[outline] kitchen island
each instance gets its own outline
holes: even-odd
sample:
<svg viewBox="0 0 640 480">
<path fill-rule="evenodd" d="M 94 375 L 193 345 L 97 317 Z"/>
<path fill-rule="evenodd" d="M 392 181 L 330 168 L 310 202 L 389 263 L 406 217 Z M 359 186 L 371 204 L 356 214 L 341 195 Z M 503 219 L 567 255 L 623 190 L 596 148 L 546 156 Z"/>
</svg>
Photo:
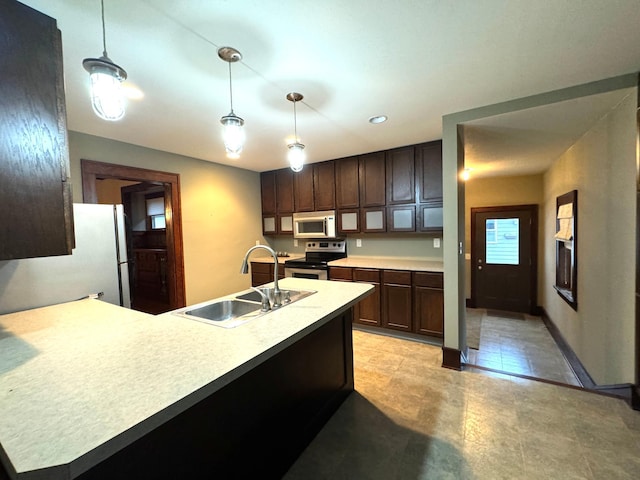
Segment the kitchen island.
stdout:
<svg viewBox="0 0 640 480">
<path fill-rule="evenodd" d="M 371 292 L 370 285 L 288 278 L 281 281 L 281 288 L 318 291 L 317 293 L 230 330 L 170 314 L 155 317 L 91 299 L 0 316 L 0 454 L 9 479 L 186 478 L 276 478 L 282 475 L 353 388 L 351 307 Z"/>
</svg>

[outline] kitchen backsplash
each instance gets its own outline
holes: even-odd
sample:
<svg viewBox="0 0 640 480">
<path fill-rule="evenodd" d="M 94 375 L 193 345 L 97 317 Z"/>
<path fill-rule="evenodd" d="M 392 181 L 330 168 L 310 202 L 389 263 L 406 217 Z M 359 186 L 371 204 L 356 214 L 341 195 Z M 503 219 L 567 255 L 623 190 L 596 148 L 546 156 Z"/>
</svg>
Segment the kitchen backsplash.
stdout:
<svg viewBox="0 0 640 480">
<path fill-rule="evenodd" d="M 439 260 L 443 258 L 441 237 L 432 237 L 411 235 L 403 236 L 394 233 L 393 237 L 380 235 L 347 236 L 347 255 L 352 256 L 404 257 Z M 294 239 L 290 237 L 285 238 L 279 237 L 267 237 L 270 246 L 277 251 L 285 251 L 289 253 L 304 254 L 305 239 L 298 240 L 298 246 L 294 247 Z M 434 238 L 439 240 L 440 248 L 434 248 Z M 361 242 L 361 247 L 356 246 L 359 238 Z"/>
</svg>

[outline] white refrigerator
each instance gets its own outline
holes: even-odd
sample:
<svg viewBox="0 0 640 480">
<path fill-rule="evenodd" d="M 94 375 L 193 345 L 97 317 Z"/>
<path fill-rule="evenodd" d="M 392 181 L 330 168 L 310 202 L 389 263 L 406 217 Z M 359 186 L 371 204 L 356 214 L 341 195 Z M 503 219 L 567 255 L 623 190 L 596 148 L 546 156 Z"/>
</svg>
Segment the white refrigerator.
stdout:
<svg viewBox="0 0 640 480">
<path fill-rule="evenodd" d="M 98 294 L 103 301 L 130 308 L 131 304 L 130 297 L 124 213 L 121 205 L 73 204 L 74 224 L 76 246 L 71 255 L 0 261 L 0 314 L 35 308 L 74 300 Z"/>
</svg>

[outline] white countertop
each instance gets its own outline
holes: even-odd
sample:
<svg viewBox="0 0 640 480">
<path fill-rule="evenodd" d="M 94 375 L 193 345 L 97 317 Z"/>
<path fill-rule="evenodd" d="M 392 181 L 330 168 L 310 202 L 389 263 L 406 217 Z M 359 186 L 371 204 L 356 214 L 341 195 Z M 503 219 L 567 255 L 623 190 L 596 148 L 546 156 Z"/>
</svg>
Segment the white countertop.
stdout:
<svg viewBox="0 0 640 480">
<path fill-rule="evenodd" d="M 429 272 L 444 272 L 443 262 L 439 260 L 428 260 L 417 258 L 387 257 L 359 256 L 347 256 L 349 257 L 337 260 L 327 263 L 331 267 L 344 267 L 367 268 L 397 270 L 405 270 Z"/>
<path fill-rule="evenodd" d="M 282 289 L 317 290 L 315 294 L 233 329 L 222 328 L 170 314 L 155 317 L 95 300 L 84 300 L 0 316 L 0 444 L 18 473 L 61 465 L 48 471 L 50 479 L 73 478 L 224 386 L 322 325 L 363 298 L 372 289 L 372 285 L 291 278 L 280 281 Z M 14 472 L 7 466 L 7 471 L 13 476 Z"/>
<path fill-rule="evenodd" d="M 253 256 L 249 259 L 249 263 L 253 262 L 264 263 L 269 263 L 274 264 L 273 257 L 270 255 L 267 256 Z M 287 257 L 278 256 L 278 264 L 280 265 L 284 264 L 285 261 L 292 260 L 304 259 L 306 255 L 302 254 L 292 254 Z"/>
</svg>

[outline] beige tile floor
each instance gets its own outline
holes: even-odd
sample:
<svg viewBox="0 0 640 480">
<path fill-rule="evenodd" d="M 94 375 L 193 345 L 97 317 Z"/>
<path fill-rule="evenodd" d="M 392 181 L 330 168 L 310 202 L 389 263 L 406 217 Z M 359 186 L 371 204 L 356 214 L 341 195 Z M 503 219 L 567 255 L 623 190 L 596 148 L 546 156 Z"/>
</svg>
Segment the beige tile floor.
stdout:
<svg viewBox="0 0 640 480">
<path fill-rule="evenodd" d="M 469 363 L 513 374 L 519 374 L 578 386 L 582 386 L 540 317 L 520 314 L 522 319 L 509 318 L 507 314 L 503 315 L 498 312 L 488 312 L 483 309 L 467 309 L 468 314 L 482 316 L 479 350 L 469 349 Z"/>
<path fill-rule="evenodd" d="M 452 371 L 441 367 L 441 348 L 430 345 L 355 330 L 354 335 L 355 391 L 344 403 L 285 476 L 285 480 L 347 479 L 352 480 L 487 479 L 640 479 L 640 412 L 633 411 L 623 401 L 578 390 L 479 370 Z"/>
</svg>

